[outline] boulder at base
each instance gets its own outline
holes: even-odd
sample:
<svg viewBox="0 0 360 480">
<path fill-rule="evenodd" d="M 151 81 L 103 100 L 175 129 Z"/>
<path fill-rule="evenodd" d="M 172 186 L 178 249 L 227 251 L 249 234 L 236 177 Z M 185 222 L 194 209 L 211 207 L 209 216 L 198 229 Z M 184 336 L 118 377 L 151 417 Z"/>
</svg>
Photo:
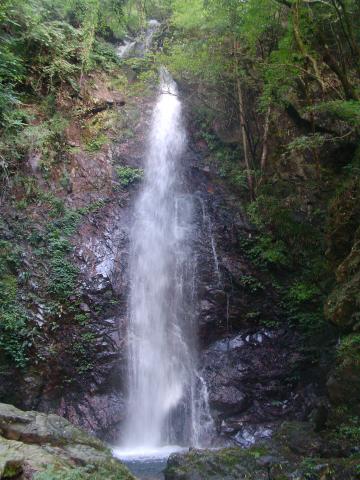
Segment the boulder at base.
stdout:
<svg viewBox="0 0 360 480">
<path fill-rule="evenodd" d="M 235 447 L 211 450 L 199 450 L 193 449 L 186 453 L 175 453 L 170 456 L 165 473 L 165 480 L 312 480 L 359 480 L 360 453 L 343 445 L 325 436 L 322 437 L 313 431 L 312 425 L 306 422 L 284 422 L 273 438 L 257 442 L 250 448 Z"/>
<path fill-rule="evenodd" d="M 135 480 L 125 466 L 112 457 L 111 453 L 101 441 L 89 435 L 60 416 L 32 411 L 25 412 L 10 405 L 0 403 L 0 479 L 31 480 L 98 480 L 102 479 L 113 480 Z"/>
</svg>

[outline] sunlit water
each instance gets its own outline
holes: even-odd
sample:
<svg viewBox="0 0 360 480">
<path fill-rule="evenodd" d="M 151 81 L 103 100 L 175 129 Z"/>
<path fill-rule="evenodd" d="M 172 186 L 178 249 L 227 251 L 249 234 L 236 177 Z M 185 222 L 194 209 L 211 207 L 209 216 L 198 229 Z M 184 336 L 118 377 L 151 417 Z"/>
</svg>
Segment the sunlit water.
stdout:
<svg viewBox="0 0 360 480">
<path fill-rule="evenodd" d="M 182 179 L 181 159 L 186 146 L 186 135 L 182 120 L 181 106 L 176 85 L 164 69 L 161 73 L 161 89 L 152 119 L 142 188 L 136 203 L 131 239 L 129 318 L 128 381 L 129 390 L 127 416 L 120 447 L 114 450 L 115 455 L 130 465 L 151 470 L 162 467 L 170 452 L 178 450 L 181 446 L 199 446 L 208 444 L 213 432 L 213 424 L 209 410 L 206 385 L 197 370 L 196 291 L 197 260 L 193 247 L 195 232 L 194 197 L 185 191 Z M 160 478 L 146 476 L 142 473 L 140 478 Z"/>
</svg>

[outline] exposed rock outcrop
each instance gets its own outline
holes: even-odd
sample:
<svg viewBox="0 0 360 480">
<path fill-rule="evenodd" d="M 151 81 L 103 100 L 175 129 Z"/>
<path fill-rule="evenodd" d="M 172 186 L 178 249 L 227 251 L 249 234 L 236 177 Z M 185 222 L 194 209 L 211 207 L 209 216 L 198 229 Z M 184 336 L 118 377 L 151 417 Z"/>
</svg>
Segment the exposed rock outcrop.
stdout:
<svg viewBox="0 0 360 480">
<path fill-rule="evenodd" d="M 333 480 L 354 480 L 359 477 L 357 469 L 359 460 L 358 455 L 352 456 L 348 450 L 346 458 L 338 458 L 339 454 L 346 455 L 345 449 L 322 438 L 314 432 L 310 424 L 304 423 L 292 422 L 284 424 L 271 442 L 263 441 L 256 444 L 249 449 L 229 448 L 212 451 L 206 450 L 193 450 L 186 454 L 178 453 L 170 456 L 165 473 L 165 480 L 286 480 L 310 478 L 316 480 L 324 479 Z"/>
<path fill-rule="evenodd" d="M 52 414 L 48 415 L 33 411 L 25 412 L 6 404 L 0 404 L 0 478 L 15 478 L 21 480 L 36 478 L 37 473 L 49 470 L 65 479 L 67 473 L 80 467 L 77 478 L 85 479 L 96 478 L 98 474 L 103 478 L 111 478 L 118 480 L 130 480 L 134 478 L 126 468 L 112 457 L 110 452 L 102 442 L 74 426 L 64 418 Z"/>
</svg>

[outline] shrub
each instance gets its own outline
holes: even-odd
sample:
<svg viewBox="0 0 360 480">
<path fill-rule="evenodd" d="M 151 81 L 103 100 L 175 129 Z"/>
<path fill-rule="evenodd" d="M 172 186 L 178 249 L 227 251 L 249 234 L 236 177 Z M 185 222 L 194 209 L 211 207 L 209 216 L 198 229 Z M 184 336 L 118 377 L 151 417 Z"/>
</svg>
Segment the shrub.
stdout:
<svg viewBox="0 0 360 480">
<path fill-rule="evenodd" d="M 0 243 L 0 337 L 0 349 L 4 351 L 8 357 L 12 359 L 16 366 L 21 367 L 25 366 L 27 359 L 27 352 L 28 348 L 31 344 L 31 333 L 27 328 L 27 315 L 25 309 L 18 300 L 18 284 L 17 271 L 20 265 L 20 252 L 12 247 L 12 243 L 2 240 Z"/>
<path fill-rule="evenodd" d="M 143 177 L 143 170 L 141 169 L 128 166 L 119 166 L 117 167 L 116 168 L 116 172 L 120 182 L 121 186 L 126 187 L 142 179 Z"/>
<path fill-rule="evenodd" d="M 91 140 L 86 144 L 85 148 L 87 152 L 92 153 L 99 151 L 102 147 L 104 145 L 108 142 L 108 137 L 104 134 L 100 134 L 95 138 Z"/>
<path fill-rule="evenodd" d="M 51 260 L 50 267 L 50 277 L 49 292 L 55 294 L 60 298 L 65 299 L 70 296 L 74 292 L 76 285 L 77 277 L 79 272 L 77 268 L 71 263 L 69 261 L 65 260 L 63 256 L 59 255 Z"/>
<path fill-rule="evenodd" d="M 343 366 L 351 365 L 355 365 L 360 366 L 360 334 L 353 334 L 342 338 L 339 346 L 337 352 L 338 358 Z"/>
</svg>

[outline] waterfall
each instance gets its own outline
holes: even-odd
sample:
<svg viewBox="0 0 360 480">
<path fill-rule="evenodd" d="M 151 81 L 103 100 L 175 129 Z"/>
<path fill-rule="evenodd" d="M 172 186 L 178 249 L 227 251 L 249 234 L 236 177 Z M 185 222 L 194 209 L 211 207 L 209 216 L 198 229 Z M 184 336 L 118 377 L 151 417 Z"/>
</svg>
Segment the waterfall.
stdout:
<svg viewBox="0 0 360 480">
<path fill-rule="evenodd" d="M 157 20 L 153 19 L 147 22 L 147 26 L 145 31 L 140 35 L 134 39 L 129 38 L 125 39 L 123 44 L 117 47 L 117 53 L 120 58 L 125 60 L 131 57 L 138 57 L 142 58 L 149 52 L 152 46 L 153 40 L 156 33 L 159 29 L 161 25 Z"/>
<path fill-rule="evenodd" d="M 209 213 L 208 213 L 204 202 L 202 198 L 198 198 L 200 203 L 202 211 L 202 220 L 203 226 L 207 232 L 210 241 L 214 266 L 214 271 L 217 277 L 218 286 L 222 286 L 222 281 L 218 257 L 216 249 L 215 237 L 214 239 L 212 224 Z"/>
<path fill-rule="evenodd" d="M 212 422 L 208 406 L 206 385 L 196 370 L 196 256 L 192 247 L 195 231 L 193 200 L 192 195 L 184 192 L 181 171 L 181 159 L 186 147 L 186 133 L 182 120 L 181 103 L 178 97 L 177 86 L 164 68 L 161 72 L 161 90 L 153 113 L 144 172 L 144 182 L 135 206 L 134 221 L 130 238 L 131 244 L 130 275 L 128 372 L 129 376 L 128 413 L 123 438 L 123 445 L 127 448 L 149 449 L 169 444 L 200 445 L 212 427 Z"/>
</svg>

